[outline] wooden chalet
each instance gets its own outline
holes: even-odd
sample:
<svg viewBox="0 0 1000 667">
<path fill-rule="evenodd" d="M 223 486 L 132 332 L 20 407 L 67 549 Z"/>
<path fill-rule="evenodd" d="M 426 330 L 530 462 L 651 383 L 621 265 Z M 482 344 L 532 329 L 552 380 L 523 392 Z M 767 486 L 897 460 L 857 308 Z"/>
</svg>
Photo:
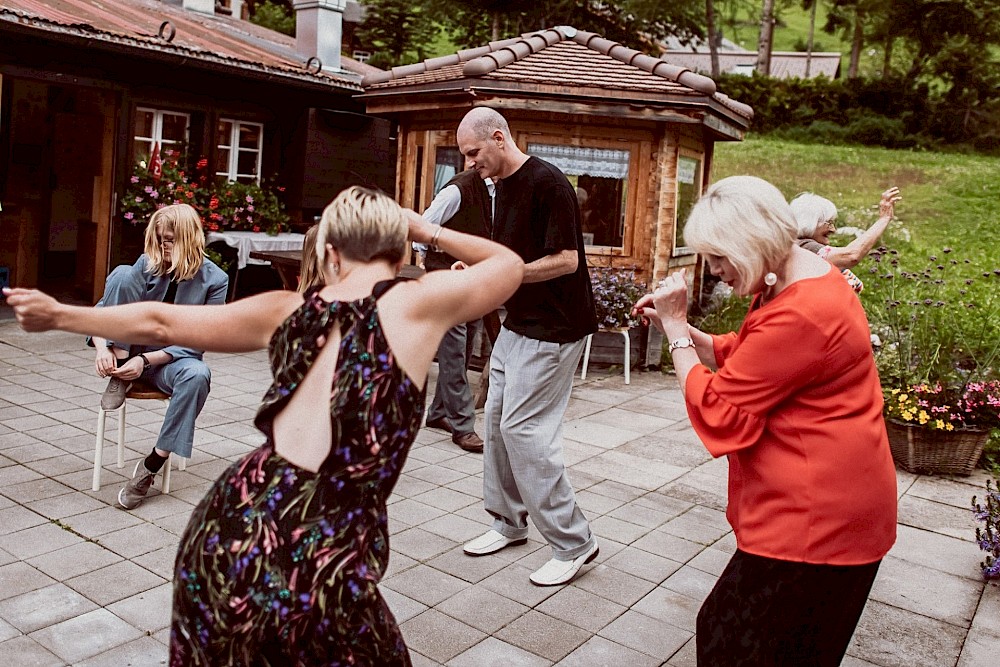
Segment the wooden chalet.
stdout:
<svg viewBox="0 0 1000 667">
<path fill-rule="evenodd" d="M 357 182 L 392 190 L 395 171 L 395 140 L 390 122 L 369 117 L 354 96 L 362 91 L 361 76 L 380 71 L 340 55 L 343 0 L 295 0 L 297 31 L 295 39 L 241 20 L 242 0 L 4 0 L 0 5 L 0 263 L 12 284 L 40 287 L 92 303 L 101 295 L 105 276 L 116 264 L 133 261 L 140 251 L 145 220 L 132 225 L 119 216 L 119 200 L 137 163 L 148 160 L 153 145 L 183 150 L 190 164 L 204 157 L 214 178 L 245 181 L 275 178 L 286 187 L 285 202 L 294 219 L 308 225 L 340 189 Z"/>
<path fill-rule="evenodd" d="M 596 266 L 636 267 L 644 280 L 657 280 L 676 268 L 696 265 L 697 257 L 684 243 L 681 226 L 688 210 L 709 182 L 714 142 L 741 140 L 752 119 L 752 109 L 719 93 L 712 79 L 572 27 L 562 26 L 365 76 L 361 99 L 369 113 L 391 119 L 399 125 L 396 192 L 401 204 L 423 211 L 439 188 L 464 164 L 456 145 L 455 131 L 462 116 L 473 106 L 490 106 L 503 113 L 521 150 L 556 164 L 576 187 L 581 204 L 588 261 Z"/>
</svg>

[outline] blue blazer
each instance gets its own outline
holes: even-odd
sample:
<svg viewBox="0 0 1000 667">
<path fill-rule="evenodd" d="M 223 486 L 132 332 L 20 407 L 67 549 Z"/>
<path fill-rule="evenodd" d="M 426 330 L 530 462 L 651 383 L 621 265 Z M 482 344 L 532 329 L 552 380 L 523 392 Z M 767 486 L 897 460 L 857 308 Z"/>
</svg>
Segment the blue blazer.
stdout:
<svg viewBox="0 0 1000 667">
<path fill-rule="evenodd" d="M 205 257 L 198 272 L 190 279 L 178 283 L 174 303 L 186 305 L 220 305 L 225 303 L 229 284 L 228 275 L 209 259 Z M 141 290 L 140 301 L 162 301 L 166 294 L 170 280 L 169 275 L 155 276 L 148 268 L 148 257 L 143 253 L 132 266 L 122 265 L 116 268 L 109 277 L 109 281 L 115 279 L 124 280 Z M 146 351 L 161 349 L 169 353 L 174 360 L 187 357 L 201 359 L 204 351 L 178 346 L 169 346 L 163 347 L 147 346 Z M 107 306 L 104 295 L 95 307 Z M 92 344 L 88 337 L 87 343 Z"/>
</svg>

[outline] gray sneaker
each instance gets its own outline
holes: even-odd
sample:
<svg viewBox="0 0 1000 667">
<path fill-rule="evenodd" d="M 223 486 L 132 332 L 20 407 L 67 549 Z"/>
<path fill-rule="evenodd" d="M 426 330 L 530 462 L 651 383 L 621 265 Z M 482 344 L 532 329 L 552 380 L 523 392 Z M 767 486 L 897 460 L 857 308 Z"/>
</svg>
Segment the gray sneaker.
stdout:
<svg viewBox="0 0 1000 667">
<path fill-rule="evenodd" d="M 126 394 L 131 387 L 131 383 L 122 380 L 116 377 L 112 377 L 101 398 L 101 408 L 107 411 L 112 410 L 116 410 L 122 406 L 125 400 Z"/>
<path fill-rule="evenodd" d="M 134 509 L 140 505 L 144 499 L 153 483 L 155 474 L 147 470 L 144 466 L 144 460 L 139 460 L 136 465 L 132 478 L 119 492 L 118 497 L 118 501 L 121 506 L 128 510 Z"/>
</svg>

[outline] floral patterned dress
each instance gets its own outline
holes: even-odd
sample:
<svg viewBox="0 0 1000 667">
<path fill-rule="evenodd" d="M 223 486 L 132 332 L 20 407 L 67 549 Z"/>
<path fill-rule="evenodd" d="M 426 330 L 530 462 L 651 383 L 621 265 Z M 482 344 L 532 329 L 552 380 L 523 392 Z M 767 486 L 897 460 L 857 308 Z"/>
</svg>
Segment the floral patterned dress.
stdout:
<svg viewBox="0 0 1000 667">
<path fill-rule="evenodd" d="M 170 665 L 174 667 L 197 665 L 325 665 L 410 665 L 410 659 L 398 627 L 376 587 L 387 567 L 389 548 L 385 502 L 396 482 L 419 426 L 425 395 L 397 365 L 381 329 L 376 300 L 397 281 L 379 282 L 371 296 L 354 302 L 324 302 L 315 289 L 306 294 L 305 303 L 280 326 L 270 341 L 269 353 L 274 379 L 255 420 L 268 442 L 228 468 L 196 508 L 181 540 L 175 567 Z M 342 337 L 331 393 L 330 415 L 333 431 L 331 452 L 316 474 L 295 466 L 274 451 L 272 421 L 299 386 L 336 324 Z"/>
</svg>

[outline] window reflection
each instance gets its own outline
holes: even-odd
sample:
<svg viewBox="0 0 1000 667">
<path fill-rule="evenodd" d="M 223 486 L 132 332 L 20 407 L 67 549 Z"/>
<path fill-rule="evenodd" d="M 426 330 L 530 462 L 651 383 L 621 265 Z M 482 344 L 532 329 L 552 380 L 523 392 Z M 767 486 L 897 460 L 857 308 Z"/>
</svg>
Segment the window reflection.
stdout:
<svg viewBox="0 0 1000 667">
<path fill-rule="evenodd" d="M 527 152 L 558 167 L 576 189 L 581 212 L 584 241 L 586 246 L 623 247 L 628 173 L 632 153 L 627 150 L 597 148 L 529 143 Z"/>
</svg>

